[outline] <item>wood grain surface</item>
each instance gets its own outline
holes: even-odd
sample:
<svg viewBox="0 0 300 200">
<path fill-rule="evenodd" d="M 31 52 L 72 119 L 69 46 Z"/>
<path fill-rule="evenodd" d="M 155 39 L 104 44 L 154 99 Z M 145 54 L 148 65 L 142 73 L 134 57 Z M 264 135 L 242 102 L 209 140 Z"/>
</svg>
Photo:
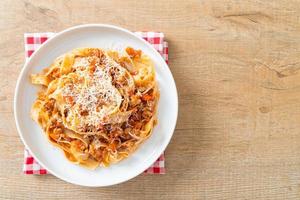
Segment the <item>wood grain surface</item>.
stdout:
<svg viewBox="0 0 300 200">
<path fill-rule="evenodd" d="M 142 1 L 136 0 L 90 1 L 1 0 L 0 5 L 0 175 L 0 199 L 152 199 L 260 199 L 265 200 L 300 199 L 300 0 L 294 0 L 188 0 Z M 164 32 L 169 43 L 170 67 L 176 81 L 179 94 L 179 119 L 174 136 L 166 151 L 167 175 L 141 175 L 125 183 L 105 188 L 87 188 L 66 183 L 50 175 L 43 176 L 23 175 L 21 170 L 23 159 L 23 146 L 17 133 L 13 116 L 13 97 L 16 80 L 24 63 L 23 32 L 60 31 L 68 27 L 85 23 L 105 23 L 118 25 L 131 30 L 155 30 Z"/>
</svg>

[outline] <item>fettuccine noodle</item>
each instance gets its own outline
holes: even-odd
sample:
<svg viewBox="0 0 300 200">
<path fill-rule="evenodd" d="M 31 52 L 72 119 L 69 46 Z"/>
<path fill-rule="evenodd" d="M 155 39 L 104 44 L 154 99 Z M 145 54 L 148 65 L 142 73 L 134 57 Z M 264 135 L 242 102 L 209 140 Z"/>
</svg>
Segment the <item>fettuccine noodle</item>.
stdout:
<svg viewBox="0 0 300 200">
<path fill-rule="evenodd" d="M 115 51 L 107 51 L 97 48 L 84 48 L 76 49 L 59 57 L 47 68 L 41 74 L 31 74 L 31 83 L 43 86 L 32 108 L 31 115 L 34 120 L 39 123 L 51 143 L 63 150 L 68 160 L 91 169 L 101 166 L 108 166 L 127 157 L 144 141 L 150 136 L 153 128 L 157 122 L 156 113 L 159 93 L 155 77 L 155 72 L 153 64 L 149 57 L 143 54 L 142 51 L 127 47 L 122 55 Z"/>
</svg>

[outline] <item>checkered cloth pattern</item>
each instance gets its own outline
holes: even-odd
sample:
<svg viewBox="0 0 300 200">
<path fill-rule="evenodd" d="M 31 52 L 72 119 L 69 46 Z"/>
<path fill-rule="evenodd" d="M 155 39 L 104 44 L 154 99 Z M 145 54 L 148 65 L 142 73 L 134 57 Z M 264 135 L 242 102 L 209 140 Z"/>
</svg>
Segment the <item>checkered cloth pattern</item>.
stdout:
<svg viewBox="0 0 300 200">
<path fill-rule="evenodd" d="M 164 39 L 164 34 L 159 32 L 135 32 L 136 35 L 142 38 L 151 44 L 162 56 L 168 64 L 168 43 Z M 46 33 L 24 33 L 25 45 L 25 57 L 27 61 L 36 49 L 37 50 L 46 40 L 55 35 L 55 33 L 48 32 Z M 26 148 L 24 151 L 24 161 L 23 170 L 24 174 L 36 174 L 40 175 L 44 174 L 48 174 L 47 170 L 42 167 L 34 158 Z M 163 153 L 148 169 L 143 172 L 146 174 L 165 174 L 165 158 Z"/>
</svg>

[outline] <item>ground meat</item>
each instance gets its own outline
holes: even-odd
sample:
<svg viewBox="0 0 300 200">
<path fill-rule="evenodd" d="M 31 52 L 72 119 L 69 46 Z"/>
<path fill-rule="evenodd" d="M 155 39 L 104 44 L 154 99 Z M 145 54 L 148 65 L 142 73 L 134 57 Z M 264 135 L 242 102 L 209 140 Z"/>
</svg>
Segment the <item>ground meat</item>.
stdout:
<svg viewBox="0 0 300 200">
<path fill-rule="evenodd" d="M 47 110 L 45 111 L 50 111 L 51 112 L 54 108 L 55 103 L 55 99 L 50 99 L 49 101 L 45 103 L 44 108 Z"/>
<path fill-rule="evenodd" d="M 83 116 L 87 116 L 88 115 L 88 111 L 86 110 L 82 110 L 81 112 L 80 110 L 80 115 Z"/>
<path fill-rule="evenodd" d="M 67 117 L 69 112 L 69 109 L 65 109 L 64 112 L 64 117 Z"/>
</svg>

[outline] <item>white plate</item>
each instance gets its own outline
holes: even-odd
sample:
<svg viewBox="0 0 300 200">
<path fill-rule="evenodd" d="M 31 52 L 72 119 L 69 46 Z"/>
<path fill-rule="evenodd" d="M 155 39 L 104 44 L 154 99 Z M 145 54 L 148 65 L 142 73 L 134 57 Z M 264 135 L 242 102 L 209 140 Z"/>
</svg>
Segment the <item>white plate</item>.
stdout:
<svg viewBox="0 0 300 200">
<path fill-rule="evenodd" d="M 148 168 L 163 153 L 171 138 L 176 124 L 178 108 L 178 98 L 175 83 L 171 73 L 165 62 L 158 52 L 149 44 L 129 31 L 121 28 L 109 25 L 92 24 L 73 27 L 55 35 L 55 36 L 45 42 L 31 57 L 24 67 L 19 77 L 16 88 L 14 105 L 16 125 L 20 136 L 23 142 L 40 164 L 52 174 L 65 181 L 75 184 L 86 186 L 106 186 L 120 183 L 130 179 L 138 175 Z M 64 157 L 62 151 L 50 144 L 38 124 L 33 121 L 30 117 L 30 110 L 33 103 L 37 96 L 38 87 L 32 85 L 29 78 L 30 74 L 39 72 L 46 67 L 57 57 L 75 48 L 82 47 L 116 48 L 131 46 L 134 48 L 140 49 L 152 59 L 155 65 L 156 73 L 161 95 L 158 108 L 158 117 L 159 123 L 155 128 L 152 136 L 139 147 L 137 151 L 122 161 L 107 168 L 98 168 L 93 171 L 71 163 Z"/>
</svg>

